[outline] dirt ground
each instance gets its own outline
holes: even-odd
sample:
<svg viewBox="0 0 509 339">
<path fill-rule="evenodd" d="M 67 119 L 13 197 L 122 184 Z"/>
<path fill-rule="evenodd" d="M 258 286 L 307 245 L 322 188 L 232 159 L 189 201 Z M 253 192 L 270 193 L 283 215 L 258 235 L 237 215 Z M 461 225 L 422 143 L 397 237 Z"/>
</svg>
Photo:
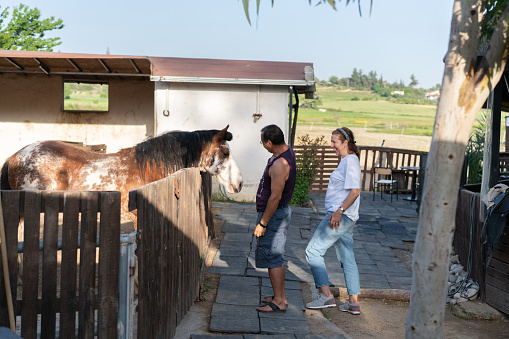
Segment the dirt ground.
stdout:
<svg viewBox="0 0 509 339">
<path fill-rule="evenodd" d="M 372 299 L 360 298 L 362 314 L 357 316 L 344 312 L 340 312 L 336 307 L 322 310 L 323 316 L 353 338 L 375 338 L 379 339 L 390 338 L 404 338 L 405 330 L 405 325 L 409 304 L 408 302 L 380 299 Z M 509 322 L 507 318 L 499 321 L 465 320 L 454 316 L 449 306 L 446 306 L 444 333 L 444 338 L 458 339 L 483 338 L 507 338 L 509 331 Z M 201 301 L 194 304 L 205 314 L 210 314 L 216 295 L 220 275 L 205 273 L 205 289 L 201 295 Z M 209 267 L 224 235 L 220 231 L 225 221 L 214 219 L 216 238 L 212 239 L 208 254 L 207 264 Z M 327 328 L 320 322 L 308 317 L 308 321 L 312 334 L 331 334 L 331 330 Z M 407 265 L 411 265 L 411 257 L 414 243 L 407 243 L 410 251 L 395 250 L 396 255 Z M 308 302 L 312 299 L 309 284 L 302 284 L 303 299 L 304 303 Z M 202 330 L 207 331 L 209 323 L 201 325 Z M 345 302 L 343 298 L 336 302 Z"/>
</svg>

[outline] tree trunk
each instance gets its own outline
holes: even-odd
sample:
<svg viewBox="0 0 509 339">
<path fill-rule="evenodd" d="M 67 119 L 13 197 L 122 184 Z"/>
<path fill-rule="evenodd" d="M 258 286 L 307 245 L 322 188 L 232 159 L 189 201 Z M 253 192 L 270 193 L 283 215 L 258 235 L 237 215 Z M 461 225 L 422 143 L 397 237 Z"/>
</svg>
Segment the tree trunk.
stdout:
<svg viewBox="0 0 509 339">
<path fill-rule="evenodd" d="M 446 59 L 441 95 L 436 116 L 433 136 L 425 172 L 426 178 L 424 186 L 419 225 L 413 259 L 413 276 L 411 298 L 406 327 L 406 338 L 442 338 L 447 288 L 448 262 L 452 248 L 459 183 L 466 145 L 473 122 L 488 95 L 500 78 L 507 59 L 507 35 L 508 9 L 504 12 L 491 39 L 486 55 L 476 67 L 479 46 L 480 24 L 484 7 L 484 1 L 455 0 L 454 4 L 448 53 Z"/>
</svg>

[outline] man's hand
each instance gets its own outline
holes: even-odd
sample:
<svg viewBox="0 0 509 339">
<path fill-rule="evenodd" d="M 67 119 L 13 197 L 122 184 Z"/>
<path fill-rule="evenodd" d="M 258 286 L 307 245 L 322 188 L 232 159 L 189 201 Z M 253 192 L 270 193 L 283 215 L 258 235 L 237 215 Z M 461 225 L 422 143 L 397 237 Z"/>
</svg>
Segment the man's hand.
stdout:
<svg viewBox="0 0 509 339">
<path fill-rule="evenodd" d="M 266 228 L 263 227 L 259 224 L 258 224 L 255 229 L 254 234 L 256 237 L 260 237 L 264 236 L 264 235 Z"/>
</svg>

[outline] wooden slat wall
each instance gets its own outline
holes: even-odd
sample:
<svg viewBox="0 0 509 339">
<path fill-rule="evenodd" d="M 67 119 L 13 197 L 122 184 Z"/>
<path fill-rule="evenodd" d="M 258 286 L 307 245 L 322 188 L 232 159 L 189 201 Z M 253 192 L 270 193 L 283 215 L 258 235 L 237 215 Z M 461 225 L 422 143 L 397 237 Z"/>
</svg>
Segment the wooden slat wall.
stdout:
<svg viewBox="0 0 509 339">
<path fill-rule="evenodd" d="M 459 197 L 456 215 L 456 225 L 453 242 L 455 252 L 459 255 L 461 263 L 466 266 L 468 259 L 470 240 L 472 238 L 472 259 L 471 278 L 480 285 L 481 298 L 488 304 L 502 312 L 509 315 L 509 227 L 507 224 L 496 247 L 485 278 L 485 272 L 486 248 L 482 245 L 480 236 L 483 224 L 479 219 L 479 203 L 480 195 L 464 189 L 459 191 Z M 470 234 L 470 221 L 472 208 L 474 223 L 471 236 Z M 471 203 L 474 198 L 473 206 Z"/>
<path fill-rule="evenodd" d="M 487 271 L 486 282 L 486 302 L 490 305 L 509 316 L 509 227 L 507 224 L 496 247 L 491 261 Z"/>
<path fill-rule="evenodd" d="M 15 314 L 21 317 L 21 336 L 25 338 L 37 338 L 37 316 L 41 315 L 41 338 L 55 338 L 56 330 L 60 330 L 60 338 L 74 337 L 76 324 L 80 338 L 94 338 L 94 312 L 98 309 L 98 338 L 113 338 L 117 336 L 118 301 L 118 271 L 120 248 L 120 192 L 1 191 L 6 231 L 9 268 L 9 278 L 11 283 Z M 24 241 L 22 286 L 17 286 L 17 229 L 22 212 L 24 215 Z M 0 324 L 8 327 L 8 316 L 3 278 L 0 274 Z M 58 227 L 59 213 L 63 213 L 61 264 L 61 282 L 57 278 L 58 264 L 57 255 Z M 97 285 L 95 277 L 96 267 L 96 237 L 98 230 L 98 211 L 100 215 L 99 263 Z M 81 246 L 79 263 L 77 259 L 78 229 L 81 225 Z M 17 288 L 21 288 L 22 299 L 16 301 Z M 56 314 L 60 312 L 60 328 L 56 327 Z M 43 239 L 43 252 L 39 252 L 39 239 Z M 79 290 L 76 289 L 78 267 L 79 265 Z M 80 323 L 75 324 L 77 310 Z M 45 214 L 41 226 L 41 213 Z M 60 285 L 60 296 L 57 296 L 57 290 Z M 39 236 L 43 225 L 43 237 Z M 42 255 L 42 266 L 38 263 Z"/>
<path fill-rule="evenodd" d="M 175 334 L 176 328 L 198 296 L 200 283 L 200 257 L 205 250 L 211 225 L 207 223 L 210 207 L 211 180 L 208 175 L 203 178 L 198 169 L 194 168 L 179 171 L 170 177 L 139 188 L 130 194 L 130 207 L 137 208 L 138 226 L 139 296 L 138 317 L 138 338 L 172 338 Z"/>
<path fill-rule="evenodd" d="M 483 290 L 484 280 L 484 246 L 482 245 L 480 236 L 482 228 L 482 223 L 479 219 L 479 210 L 480 198 L 479 194 L 463 189 L 459 191 L 457 210 L 456 213 L 456 224 L 453 242 L 454 251 L 459 257 L 461 263 L 466 269 L 468 260 L 470 241 L 472 245 L 472 265 L 470 277 L 481 286 L 481 294 L 483 298 L 484 288 Z M 473 212 L 473 223 L 472 236 L 470 233 L 471 212 Z"/>
<path fill-rule="evenodd" d="M 362 175 L 361 187 L 363 191 L 370 191 L 372 188 L 372 176 L 374 167 L 390 167 L 394 169 L 398 169 L 402 166 L 419 166 L 420 155 L 425 152 L 402 149 L 382 147 L 366 146 L 360 146 L 360 160 Z M 309 193 L 326 193 L 328 182 L 331 174 L 338 166 L 340 159 L 330 146 L 314 146 L 314 152 L 322 161 L 317 177 L 312 183 L 309 189 Z M 402 189 L 411 190 L 413 183 L 412 176 L 408 176 L 405 180 Z M 306 148 L 311 146 L 300 146 L 298 145 L 293 148 L 298 158 Z"/>
</svg>

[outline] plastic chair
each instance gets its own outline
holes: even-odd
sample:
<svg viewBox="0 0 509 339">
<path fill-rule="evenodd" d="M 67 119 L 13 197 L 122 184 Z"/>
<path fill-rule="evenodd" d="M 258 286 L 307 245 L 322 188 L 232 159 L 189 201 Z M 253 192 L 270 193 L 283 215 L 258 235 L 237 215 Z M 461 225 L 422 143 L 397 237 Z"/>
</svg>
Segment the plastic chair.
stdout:
<svg viewBox="0 0 509 339">
<path fill-rule="evenodd" d="M 377 188 L 380 188 L 381 197 L 383 200 L 383 190 L 387 187 L 391 193 L 391 204 L 392 202 L 392 197 L 394 192 L 396 192 L 397 200 L 399 200 L 398 195 L 398 181 L 393 178 L 393 171 L 391 168 L 383 167 L 375 167 L 373 175 L 373 202 L 375 199 L 375 193 Z M 388 179 L 381 179 L 380 176 L 384 176 Z M 378 175 L 380 179 L 376 180 L 376 175 Z"/>
</svg>

